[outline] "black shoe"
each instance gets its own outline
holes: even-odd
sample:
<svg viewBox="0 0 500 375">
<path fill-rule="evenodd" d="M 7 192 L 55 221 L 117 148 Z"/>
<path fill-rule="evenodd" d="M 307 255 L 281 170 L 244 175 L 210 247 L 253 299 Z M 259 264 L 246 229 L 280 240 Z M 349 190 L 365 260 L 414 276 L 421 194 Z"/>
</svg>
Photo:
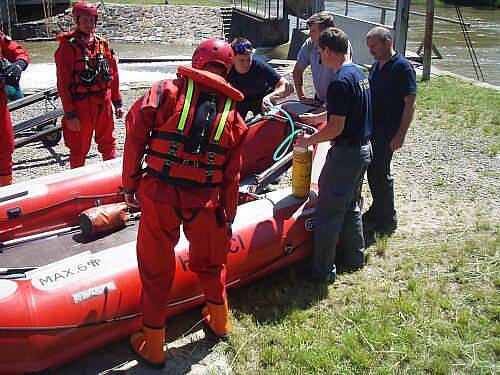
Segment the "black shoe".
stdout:
<svg viewBox="0 0 500 375">
<path fill-rule="evenodd" d="M 380 220 L 374 213 L 374 211 L 369 209 L 370 210 L 368 210 L 362 214 L 362 219 L 363 223 L 371 224 L 379 222 Z"/>
<path fill-rule="evenodd" d="M 390 236 L 396 231 L 397 227 L 397 222 L 386 222 L 377 226 L 374 230 L 375 233 L 378 233 L 379 236 Z"/>
<path fill-rule="evenodd" d="M 379 225 L 380 221 L 379 219 L 375 217 L 371 211 L 367 211 L 362 215 L 362 219 L 363 231 L 368 234 L 368 233 L 373 232 L 375 228 Z"/>
<path fill-rule="evenodd" d="M 336 278 L 335 273 L 332 272 L 325 275 L 320 275 L 311 269 L 312 268 L 307 266 L 299 269 L 297 273 L 297 276 L 303 280 L 308 282 L 317 283 L 334 283 Z"/>
</svg>

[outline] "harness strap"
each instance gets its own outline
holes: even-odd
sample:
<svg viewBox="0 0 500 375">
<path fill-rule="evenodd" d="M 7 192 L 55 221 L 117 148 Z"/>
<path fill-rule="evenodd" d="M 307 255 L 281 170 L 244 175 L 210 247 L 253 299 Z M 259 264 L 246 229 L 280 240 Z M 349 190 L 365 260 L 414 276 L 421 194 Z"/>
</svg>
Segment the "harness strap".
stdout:
<svg viewBox="0 0 500 375">
<path fill-rule="evenodd" d="M 169 161 L 174 162 L 180 163 L 184 165 L 193 167 L 206 169 L 211 170 L 222 170 L 224 167 L 211 164 L 207 164 L 197 161 L 190 160 L 181 158 L 169 153 L 167 154 L 153 150 L 148 148 L 145 151 L 146 154 L 158 157 Z"/>
<path fill-rule="evenodd" d="M 219 187 L 222 183 L 200 183 L 192 180 L 175 177 L 170 177 L 159 172 L 149 167 L 147 167 L 143 169 L 142 168 L 141 173 L 144 172 L 153 176 L 163 181 L 172 185 L 181 187 L 190 188 L 214 188 Z"/>
<path fill-rule="evenodd" d="M 179 143 L 183 143 L 188 139 L 185 135 L 177 133 L 161 131 L 157 130 L 152 130 L 150 137 L 163 140 L 167 140 L 174 141 Z M 217 154 L 221 154 L 223 155 L 227 153 L 228 149 L 214 143 L 209 143 L 207 150 L 215 152 Z"/>
<path fill-rule="evenodd" d="M 186 222 L 188 223 L 194 220 L 197 216 L 201 210 L 202 207 L 196 208 L 193 212 L 189 218 L 186 218 L 183 214 L 181 209 L 177 207 L 174 208 L 176 214 L 178 217 L 182 222 Z"/>
</svg>

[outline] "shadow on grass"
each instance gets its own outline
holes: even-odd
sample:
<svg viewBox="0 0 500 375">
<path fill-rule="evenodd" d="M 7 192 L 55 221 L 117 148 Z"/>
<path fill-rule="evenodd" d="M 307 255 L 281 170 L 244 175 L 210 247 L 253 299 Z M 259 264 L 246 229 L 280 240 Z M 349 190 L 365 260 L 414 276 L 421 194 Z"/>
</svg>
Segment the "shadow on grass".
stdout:
<svg viewBox="0 0 500 375">
<path fill-rule="evenodd" d="M 278 323 L 285 319 L 287 316 L 297 310 L 304 310 L 308 309 L 326 297 L 328 293 L 328 284 L 324 283 L 311 283 L 300 280 L 296 275 L 296 267 L 278 272 L 263 279 L 257 280 L 247 285 L 230 292 L 230 307 L 233 313 L 236 317 L 240 314 L 246 314 L 251 315 L 254 320 L 259 323 L 267 323 L 271 322 Z"/>
</svg>

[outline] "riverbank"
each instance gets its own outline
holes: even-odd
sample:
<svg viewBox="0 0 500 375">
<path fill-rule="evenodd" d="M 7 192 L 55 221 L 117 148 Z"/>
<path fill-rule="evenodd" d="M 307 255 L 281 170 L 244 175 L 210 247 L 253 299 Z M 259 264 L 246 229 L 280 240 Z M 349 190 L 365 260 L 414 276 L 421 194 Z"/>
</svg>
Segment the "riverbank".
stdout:
<svg viewBox="0 0 500 375">
<path fill-rule="evenodd" d="M 167 323 L 169 361 L 163 373 L 225 373 L 248 374 L 303 373 L 418 373 L 476 373 L 497 371 L 499 285 L 500 164 L 498 152 L 500 121 L 500 93 L 447 77 L 438 77 L 419 85 L 418 110 L 403 149 L 395 154 L 393 168 L 400 225 L 393 237 L 380 239 L 370 247 L 367 267 L 360 272 L 339 275 L 337 283 L 332 285 L 308 284 L 297 278 L 292 268 L 229 293 L 234 334 L 228 342 L 218 343 L 203 334 L 198 308 L 170 319 Z M 93 373 L 117 371 L 133 374 L 147 371 L 134 357 L 125 339 L 64 367 L 56 373 Z M 35 144 L 14 152 L 16 181 L 23 180 L 68 168 L 67 152 L 62 145 L 48 151 Z M 124 91 L 127 109 L 145 89 Z M 121 119 L 117 124 L 118 150 L 122 154 L 124 127 Z M 97 151 L 93 146 L 88 163 L 101 161 Z M 280 186 L 290 183 L 286 177 Z M 366 185 L 364 195 L 370 200 Z"/>
</svg>

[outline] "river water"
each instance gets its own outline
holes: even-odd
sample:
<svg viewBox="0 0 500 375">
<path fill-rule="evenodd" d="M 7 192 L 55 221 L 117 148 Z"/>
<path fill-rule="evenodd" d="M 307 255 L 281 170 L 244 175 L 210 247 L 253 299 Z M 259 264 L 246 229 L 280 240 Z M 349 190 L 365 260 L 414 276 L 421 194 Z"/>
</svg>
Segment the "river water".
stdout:
<svg viewBox="0 0 500 375">
<path fill-rule="evenodd" d="M 492 84 L 500 85 L 500 9 L 481 9 L 470 7 L 461 7 L 465 22 L 471 23 L 470 36 L 486 81 Z M 433 60 L 433 64 L 439 69 L 448 70 L 472 78 L 476 78 L 469 54 L 459 25 L 436 21 L 434 27 L 434 43 L 443 56 L 444 60 Z M 29 68 L 23 75 L 21 85 L 28 91 L 55 85 L 55 67 L 53 61 L 53 55 L 58 42 L 23 42 L 23 46 L 30 52 L 32 62 Z M 164 63 L 134 64 L 120 64 L 120 81 L 125 85 L 141 82 L 152 82 L 162 79 L 174 77 L 179 62 Z M 113 47 L 118 57 L 141 57 L 180 56 L 189 57 L 194 47 L 178 46 L 112 43 Z M 407 49 L 415 52 L 423 39 L 425 18 L 411 15 Z M 351 3 L 349 7 L 349 16 L 376 22 L 380 21 L 380 10 Z M 268 57 L 285 58 L 289 47 L 285 45 L 271 50 L 259 50 L 258 52 Z M 331 0 L 325 2 L 326 10 L 344 14 L 345 0 Z M 456 19 L 455 7 L 437 5 L 435 15 L 449 18 Z M 372 0 L 371 4 L 391 7 L 395 7 L 396 0 Z M 386 24 L 393 24 L 394 12 L 387 12 Z M 424 6 L 412 6 L 412 10 L 425 12 Z M 296 25 L 292 20 L 291 25 Z"/>
<path fill-rule="evenodd" d="M 469 35 L 480 64 L 486 82 L 500 86 L 500 8 L 484 9 L 486 8 L 460 7 L 465 23 L 470 23 Z M 468 77 L 476 79 L 476 77 L 460 26 L 461 25 L 435 20 L 433 38 L 433 42 L 443 56 L 443 60 L 433 60 L 433 64 L 439 69 L 446 70 Z M 425 23 L 425 17 L 410 15 L 410 28 L 408 32 L 407 50 L 416 52 L 424 37 Z M 380 9 L 349 3 L 349 16 L 374 22 L 380 22 Z M 457 20 L 457 14 L 454 6 L 440 4 L 435 6 L 435 16 L 443 17 Z M 344 14 L 345 0 L 326 0 L 325 9 L 333 12 Z M 395 8 L 396 0 L 374 0 L 370 1 L 362 0 L 371 4 Z M 394 12 L 387 11 L 386 25 L 392 25 L 394 21 Z M 425 5 L 412 5 L 410 10 L 425 13 Z"/>
</svg>

